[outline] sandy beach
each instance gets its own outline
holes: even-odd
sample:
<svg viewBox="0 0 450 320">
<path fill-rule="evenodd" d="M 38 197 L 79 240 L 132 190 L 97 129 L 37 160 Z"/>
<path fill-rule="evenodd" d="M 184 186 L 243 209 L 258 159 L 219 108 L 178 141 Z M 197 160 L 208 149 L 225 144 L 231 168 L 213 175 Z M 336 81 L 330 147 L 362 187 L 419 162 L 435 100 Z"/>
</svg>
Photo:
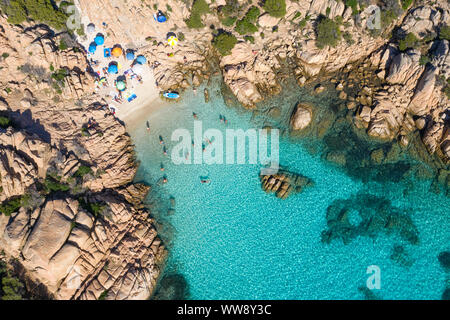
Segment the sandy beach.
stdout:
<svg viewBox="0 0 450 320">
<path fill-rule="evenodd" d="M 97 94 L 104 98 L 111 110 L 115 112 L 115 116 L 124 122 L 128 129 L 134 128 L 136 124 L 144 120 L 146 116 L 160 108 L 170 103 L 161 99 L 161 93 L 155 82 L 153 72 L 148 63 L 142 64 L 141 72 L 137 75 L 132 71 L 135 60 L 128 60 L 124 53 L 129 49 L 133 50 L 136 58 L 140 54 L 138 48 L 127 48 L 125 44 L 115 43 L 112 38 L 108 37 L 106 31 L 102 25 L 95 25 L 95 30 L 86 33 L 85 37 L 77 39 L 83 46 L 87 50 L 97 34 L 104 34 L 104 45 L 97 45 L 97 50 L 93 53 L 88 52 L 88 58 L 94 71 L 98 74 L 99 79 L 105 78 L 104 83 L 99 82 L 96 90 Z M 115 46 L 120 46 L 124 54 L 118 57 L 104 57 L 104 48 L 112 48 Z M 127 89 L 121 92 L 122 98 L 117 100 L 119 92 L 115 86 L 115 81 L 121 76 L 126 76 Z M 111 62 L 117 63 L 118 68 L 118 72 L 114 74 L 105 72 Z M 85 25 L 89 25 L 91 21 L 84 15 L 81 22 Z M 133 95 L 137 96 L 129 102 L 128 98 Z"/>
</svg>

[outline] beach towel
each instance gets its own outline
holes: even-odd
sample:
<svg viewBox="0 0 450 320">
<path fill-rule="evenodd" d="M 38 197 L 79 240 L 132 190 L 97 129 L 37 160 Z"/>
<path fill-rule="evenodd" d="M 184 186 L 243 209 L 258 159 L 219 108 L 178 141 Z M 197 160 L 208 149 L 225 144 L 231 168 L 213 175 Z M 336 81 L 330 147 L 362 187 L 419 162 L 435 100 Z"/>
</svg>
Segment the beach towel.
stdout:
<svg viewBox="0 0 450 320">
<path fill-rule="evenodd" d="M 111 57 L 111 48 L 104 48 L 104 57 L 109 58 Z"/>
</svg>

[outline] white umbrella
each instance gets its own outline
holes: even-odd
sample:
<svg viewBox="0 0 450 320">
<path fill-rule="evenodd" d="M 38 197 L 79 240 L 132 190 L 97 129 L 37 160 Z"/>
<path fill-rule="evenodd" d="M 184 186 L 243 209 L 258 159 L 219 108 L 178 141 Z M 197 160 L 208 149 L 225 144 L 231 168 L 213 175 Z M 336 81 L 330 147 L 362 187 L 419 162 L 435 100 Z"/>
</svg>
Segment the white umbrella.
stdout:
<svg viewBox="0 0 450 320">
<path fill-rule="evenodd" d="M 136 74 L 142 74 L 143 70 L 143 66 L 144 65 L 137 63 L 132 67 L 132 71 Z"/>
<path fill-rule="evenodd" d="M 87 28 L 87 32 L 90 33 L 94 32 L 95 30 L 95 25 L 91 23 L 89 24 L 88 24 Z"/>
</svg>

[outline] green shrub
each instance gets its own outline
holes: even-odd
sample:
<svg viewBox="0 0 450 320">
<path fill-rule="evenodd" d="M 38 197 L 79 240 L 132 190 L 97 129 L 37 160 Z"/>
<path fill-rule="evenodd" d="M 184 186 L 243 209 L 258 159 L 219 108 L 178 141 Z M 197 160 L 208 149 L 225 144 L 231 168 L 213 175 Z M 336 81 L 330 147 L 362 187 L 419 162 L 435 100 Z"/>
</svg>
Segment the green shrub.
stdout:
<svg viewBox="0 0 450 320">
<path fill-rule="evenodd" d="M 68 49 L 68 47 L 65 41 L 63 40 L 65 39 L 61 39 L 58 47 L 60 51 L 61 50 L 62 51 Z"/>
<path fill-rule="evenodd" d="M 87 201 L 80 197 L 78 200 L 80 206 L 84 209 L 92 214 L 96 217 L 98 216 L 105 207 L 105 205 L 99 203 L 91 202 Z"/>
<path fill-rule="evenodd" d="M 347 44 L 349 45 L 353 45 L 355 42 L 352 37 L 351 33 L 347 32 L 344 32 L 343 37 Z"/>
<path fill-rule="evenodd" d="M 310 18 L 308 17 L 310 16 L 307 16 L 299 22 L 299 28 L 301 28 L 301 29 L 305 27 Z"/>
<path fill-rule="evenodd" d="M 352 10 L 352 14 L 354 15 L 358 14 L 358 0 L 345 0 L 345 4 L 346 6 L 351 8 Z"/>
<path fill-rule="evenodd" d="M 18 278 L 12 276 L 8 270 L 5 262 L 0 260 L 0 278 L 1 282 L 0 291 L 0 300 L 21 300 L 22 296 L 25 292 L 24 286 L 22 282 L 20 282 Z"/>
<path fill-rule="evenodd" d="M 445 25 L 441 27 L 439 33 L 439 38 L 443 40 L 447 40 L 450 41 L 450 27 L 447 25 Z"/>
<path fill-rule="evenodd" d="M 9 4 L 3 0 L 0 5 L 3 12 L 5 12 L 8 17 L 8 22 L 15 24 L 19 24 L 24 22 L 28 18 L 35 21 L 44 23 L 58 30 L 66 29 L 66 22 L 68 18 L 68 15 L 55 5 L 53 1 L 49 0 L 9 0 Z"/>
<path fill-rule="evenodd" d="M 334 21 L 326 17 L 322 17 L 317 24 L 316 29 L 317 38 L 316 39 L 316 46 L 319 48 L 323 48 L 328 45 L 332 47 L 336 46 L 341 38 L 341 33 L 339 29 L 339 25 Z"/>
<path fill-rule="evenodd" d="M 401 0 L 402 8 L 405 10 L 407 10 L 413 2 L 415 0 Z"/>
<path fill-rule="evenodd" d="M 179 41 L 184 41 L 185 40 L 185 36 L 184 33 L 180 32 L 178 32 L 178 37 Z"/>
<path fill-rule="evenodd" d="M 51 78 L 56 82 L 55 85 L 59 86 L 58 87 L 58 88 L 54 88 L 57 89 L 59 88 L 60 85 L 61 86 L 65 87 L 64 78 L 68 76 L 69 74 L 68 70 L 64 68 L 61 68 L 56 71 L 57 72 L 52 73 Z"/>
<path fill-rule="evenodd" d="M 4 128 L 5 129 L 10 126 L 10 121 L 8 117 L 0 116 L 0 127 Z"/>
<path fill-rule="evenodd" d="M 192 6 L 190 18 L 185 21 L 187 26 L 190 28 L 200 28 L 204 27 L 204 24 L 202 23 L 201 16 L 209 12 L 209 6 L 206 2 L 205 0 L 194 0 L 194 2 Z"/>
<path fill-rule="evenodd" d="M 237 40 L 235 36 L 229 33 L 225 32 L 220 33 L 214 37 L 213 42 L 213 46 L 218 50 L 221 55 L 225 56 L 230 54 L 232 49 L 233 49 L 237 42 Z"/>
<path fill-rule="evenodd" d="M 60 182 L 60 178 L 58 176 L 48 175 L 47 175 L 42 186 L 46 194 L 59 191 L 63 192 L 67 192 L 69 190 L 69 186 Z"/>
<path fill-rule="evenodd" d="M 300 17 L 301 17 L 301 12 L 299 12 L 297 11 L 291 21 L 293 21 Z"/>
<path fill-rule="evenodd" d="M 87 174 L 92 174 L 93 172 L 91 168 L 87 166 L 81 165 L 77 170 L 74 175 L 78 177 L 82 177 Z"/>
<path fill-rule="evenodd" d="M 9 53 L 3 52 L 5 53 L 2 53 L 1 57 L 4 59 L 8 58 L 9 57 Z"/>
<path fill-rule="evenodd" d="M 251 36 L 248 35 L 244 37 L 244 40 L 253 44 L 254 44 L 255 39 L 253 38 L 255 37 Z"/>
<path fill-rule="evenodd" d="M 235 22 L 238 19 L 235 17 L 227 17 L 221 20 L 221 21 L 224 26 L 229 26 L 227 27 L 233 26 Z"/>
<path fill-rule="evenodd" d="M 421 65 L 425 65 L 429 63 L 430 61 L 431 63 L 431 59 L 426 55 L 422 55 L 419 60 L 419 64 Z"/>
<path fill-rule="evenodd" d="M 105 300 L 105 299 L 107 295 L 109 290 L 104 290 L 99 297 L 98 300 Z"/>
<path fill-rule="evenodd" d="M 240 35 L 251 34 L 257 31 L 258 31 L 258 29 L 255 25 L 251 23 L 246 20 L 242 19 L 242 20 L 237 21 L 235 29 L 235 31 L 239 33 Z"/>
<path fill-rule="evenodd" d="M 27 194 L 21 195 L 23 196 L 12 198 L 14 199 L 7 200 L 0 204 L 0 213 L 4 214 L 4 215 L 8 216 L 15 212 L 16 212 L 20 209 L 19 208 L 27 206 L 31 197 Z"/>
<path fill-rule="evenodd" d="M 245 17 L 249 22 L 254 23 L 256 22 L 260 14 L 260 11 L 258 7 L 254 6 L 253 6 L 251 7 L 250 7 L 245 16 Z"/>
<path fill-rule="evenodd" d="M 278 17 L 280 18 L 285 16 L 286 12 L 286 4 L 285 0 L 265 0 L 263 7 L 264 10 L 274 17 Z"/>
<path fill-rule="evenodd" d="M 260 11 L 258 7 L 252 6 L 247 12 L 245 16 L 240 20 L 236 23 L 235 31 L 242 35 L 249 34 L 251 34 L 257 31 L 258 29 L 254 24 L 257 20 L 260 13 Z"/>
<path fill-rule="evenodd" d="M 418 38 L 413 34 L 415 33 L 408 33 L 405 38 L 399 41 L 399 49 L 400 51 L 404 51 L 410 48 L 416 48 L 419 44 L 420 43 Z"/>
</svg>

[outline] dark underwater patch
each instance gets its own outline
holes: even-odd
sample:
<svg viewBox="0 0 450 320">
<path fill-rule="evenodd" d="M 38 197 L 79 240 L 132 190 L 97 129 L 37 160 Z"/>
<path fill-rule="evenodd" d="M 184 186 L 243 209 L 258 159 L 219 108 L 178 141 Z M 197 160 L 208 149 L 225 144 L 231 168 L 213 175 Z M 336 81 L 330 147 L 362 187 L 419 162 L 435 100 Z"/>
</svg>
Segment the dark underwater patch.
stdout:
<svg viewBox="0 0 450 320">
<path fill-rule="evenodd" d="M 154 300 L 184 300 L 188 298 L 188 285 L 183 275 L 179 274 L 171 274 L 163 277 L 159 283 L 157 290 L 153 297 Z"/>
<path fill-rule="evenodd" d="M 344 244 L 348 244 L 358 236 L 362 236 L 376 238 L 380 233 L 393 234 L 412 244 L 418 244 L 419 240 L 418 235 L 418 231 L 411 218 L 407 212 L 391 205 L 390 200 L 376 196 L 364 193 L 359 193 L 347 199 L 339 199 L 334 201 L 327 209 L 326 220 L 327 218 L 327 229 L 322 232 L 322 242 L 329 243 L 336 239 L 341 239 Z M 360 222 L 356 225 L 351 223 L 349 219 L 349 212 L 356 211 L 360 218 Z"/>
</svg>

